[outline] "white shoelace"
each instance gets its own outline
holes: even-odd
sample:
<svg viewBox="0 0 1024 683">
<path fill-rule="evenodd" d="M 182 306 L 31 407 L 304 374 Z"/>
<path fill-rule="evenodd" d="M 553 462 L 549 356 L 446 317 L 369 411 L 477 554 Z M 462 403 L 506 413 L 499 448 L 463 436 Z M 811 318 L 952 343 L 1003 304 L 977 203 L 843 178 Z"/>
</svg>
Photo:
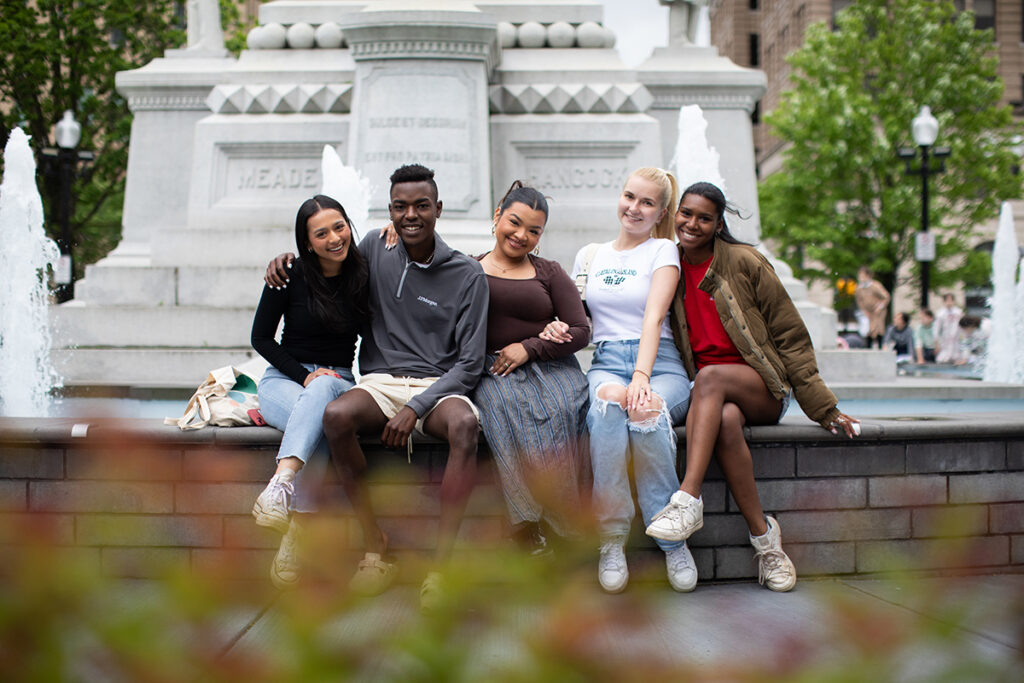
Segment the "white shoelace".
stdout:
<svg viewBox="0 0 1024 683">
<path fill-rule="evenodd" d="M 756 553 L 759 567 L 759 584 L 763 584 L 777 572 L 782 574 L 787 578 L 791 575 L 784 560 L 786 556 L 782 551 L 776 550 L 767 550 L 765 551 Z"/>
<path fill-rule="evenodd" d="M 686 553 L 682 552 L 667 554 L 671 571 L 676 573 L 685 568 L 686 568 L 696 571 L 696 567 L 694 563 L 690 561 L 692 557 Z"/>
<path fill-rule="evenodd" d="M 288 496 L 294 496 L 294 482 L 277 479 L 272 485 L 272 490 L 270 496 L 274 502 L 280 502 L 287 510 L 288 502 Z"/>
<path fill-rule="evenodd" d="M 602 544 L 600 551 L 602 570 L 608 569 L 620 572 L 626 570 L 623 562 L 624 558 L 624 554 L 621 550 L 621 545 L 612 542 Z"/>
</svg>

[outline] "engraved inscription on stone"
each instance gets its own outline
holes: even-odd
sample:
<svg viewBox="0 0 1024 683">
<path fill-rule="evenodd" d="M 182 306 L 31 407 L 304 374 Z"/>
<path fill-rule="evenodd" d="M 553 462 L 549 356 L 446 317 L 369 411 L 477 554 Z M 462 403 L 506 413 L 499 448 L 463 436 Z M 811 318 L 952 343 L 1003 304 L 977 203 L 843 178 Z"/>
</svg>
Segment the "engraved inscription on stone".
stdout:
<svg viewBox="0 0 1024 683">
<path fill-rule="evenodd" d="M 599 199 L 603 199 L 622 188 L 630 169 L 623 164 L 608 160 L 588 159 L 583 163 L 566 160 L 542 159 L 527 159 L 526 172 L 528 182 L 544 192 L 568 194 L 573 197 L 592 196 Z"/>
<path fill-rule="evenodd" d="M 321 144 L 301 143 L 298 149 L 293 148 L 286 150 L 264 144 L 218 145 L 215 175 L 216 189 L 211 198 L 215 206 L 238 205 L 276 205 L 298 202 L 316 193 L 321 187 Z"/>
<path fill-rule="evenodd" d="M 370 73 L 362 84 L 365 100 L 362 104 L 356 139 L 355 165 L 369 178 L 386 179 L 400 165 L 418 163 L 434 169 L 446 211 L 465 211 L 480 198 L 475 164 L 480 163 L 480 146 L 478 126 L 478 85 L 462 68 L 434 65 L 430 70 L 410 64 L 403 67 L 379 68 Z M 388 183 L 379 181 L 371 203 L 373 209 L 384 209 L 388 202 Z"/>
</svg>

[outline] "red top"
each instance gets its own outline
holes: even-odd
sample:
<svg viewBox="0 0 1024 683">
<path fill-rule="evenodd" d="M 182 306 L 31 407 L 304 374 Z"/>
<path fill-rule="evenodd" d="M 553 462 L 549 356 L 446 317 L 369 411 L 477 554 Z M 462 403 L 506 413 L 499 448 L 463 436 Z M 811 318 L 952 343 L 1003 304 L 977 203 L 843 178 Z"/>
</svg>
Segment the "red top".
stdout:
<svg viewBox="0 0 1024 683">
<path fill-rule="evenodd" d="M 710 258 L 702 264 L 692 265 L 681 259 L 682 275 L 685 285 L 684 307 L 690 342 L 695 362 L 698 369 L 708 365 L 723 364 L 746 364 L 739 352 L 728 336 L 720 319 L 712 297 L 698 287 L 709 267 L 712 259 Z"/>
</svg>

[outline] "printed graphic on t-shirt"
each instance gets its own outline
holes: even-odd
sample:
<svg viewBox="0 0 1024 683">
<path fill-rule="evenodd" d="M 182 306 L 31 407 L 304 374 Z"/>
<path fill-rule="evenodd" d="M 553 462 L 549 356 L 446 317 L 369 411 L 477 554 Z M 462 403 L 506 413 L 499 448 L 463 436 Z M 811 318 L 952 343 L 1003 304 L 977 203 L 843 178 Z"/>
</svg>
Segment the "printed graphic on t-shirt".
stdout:
<svg viewBox="0 0 1024 683">
<path fill-rule="evenodd" d="M 623 268 L 604 268 L 597 271 L 596 276 L 596 280 L 606 287 L 604 289 L 616 288 L 622 285 L 628 278 L 637 276 L 637 272 L 635 269 Z"/>
</svg>

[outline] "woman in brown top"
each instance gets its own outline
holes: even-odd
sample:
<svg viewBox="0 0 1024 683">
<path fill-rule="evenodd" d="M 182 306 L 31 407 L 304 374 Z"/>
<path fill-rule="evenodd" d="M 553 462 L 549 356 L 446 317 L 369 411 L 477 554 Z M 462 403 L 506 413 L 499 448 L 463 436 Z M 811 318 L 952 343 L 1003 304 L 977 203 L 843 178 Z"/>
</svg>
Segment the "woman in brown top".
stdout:
<svg viewBox="0 0 1024 683">
<path fill-rule="evenodd" d="M 590 473 L 585 423 L 588 403 L 588 385 L 574 354 L 588 344 L 591 330 L 576 286 L 558 263 L 535 255 L 549 215 L 546 199 L 539 191 L 516 180 L 499 203 L 493 218 L 494 247 L 478 258 L 487 276 L 489 291 L 486 372 L 480 379 L 472 399 L 479 409 L 482 429 L 497 467 L 514 539 L 532 555 L 543 555 L 549 552 L 541 521 L 558 535 L 574 535 L 575 519 L 582 513 L 580 480 Z M 543 341 L 538 335 L 555 319 L 568 325 L 567 342 Z M 381 231 L 390 248 L 396 241 L 391 225 Z"/>
<path fill-rule="evenodd" d="M 480 380 L 473 399 L 481 411 L 482 428 L 498 468 L 514 538 L 533 554 L 547 553 L 546 540 L 539 524 L 542 519 L 559 535 L 573 534 L 572 516 L 580 514 L 580 473 L 586 467 L 588 450 L 584 439 L 589 384 L 573 354 L 587 345 L 591 331 L 576 287 L 559 263 L 533 255 L 548 219 L 547 201 L 539 191 L 515 181 L 494 212 L 495 248 L 478 258 L 487 276 L 490 291 L 487 343 L 487 371 Z M 542 340 L 538 336 L 547 324 L 557 319 L 567 323 L 572 340 L 564 344 Z"/>
</svg>

